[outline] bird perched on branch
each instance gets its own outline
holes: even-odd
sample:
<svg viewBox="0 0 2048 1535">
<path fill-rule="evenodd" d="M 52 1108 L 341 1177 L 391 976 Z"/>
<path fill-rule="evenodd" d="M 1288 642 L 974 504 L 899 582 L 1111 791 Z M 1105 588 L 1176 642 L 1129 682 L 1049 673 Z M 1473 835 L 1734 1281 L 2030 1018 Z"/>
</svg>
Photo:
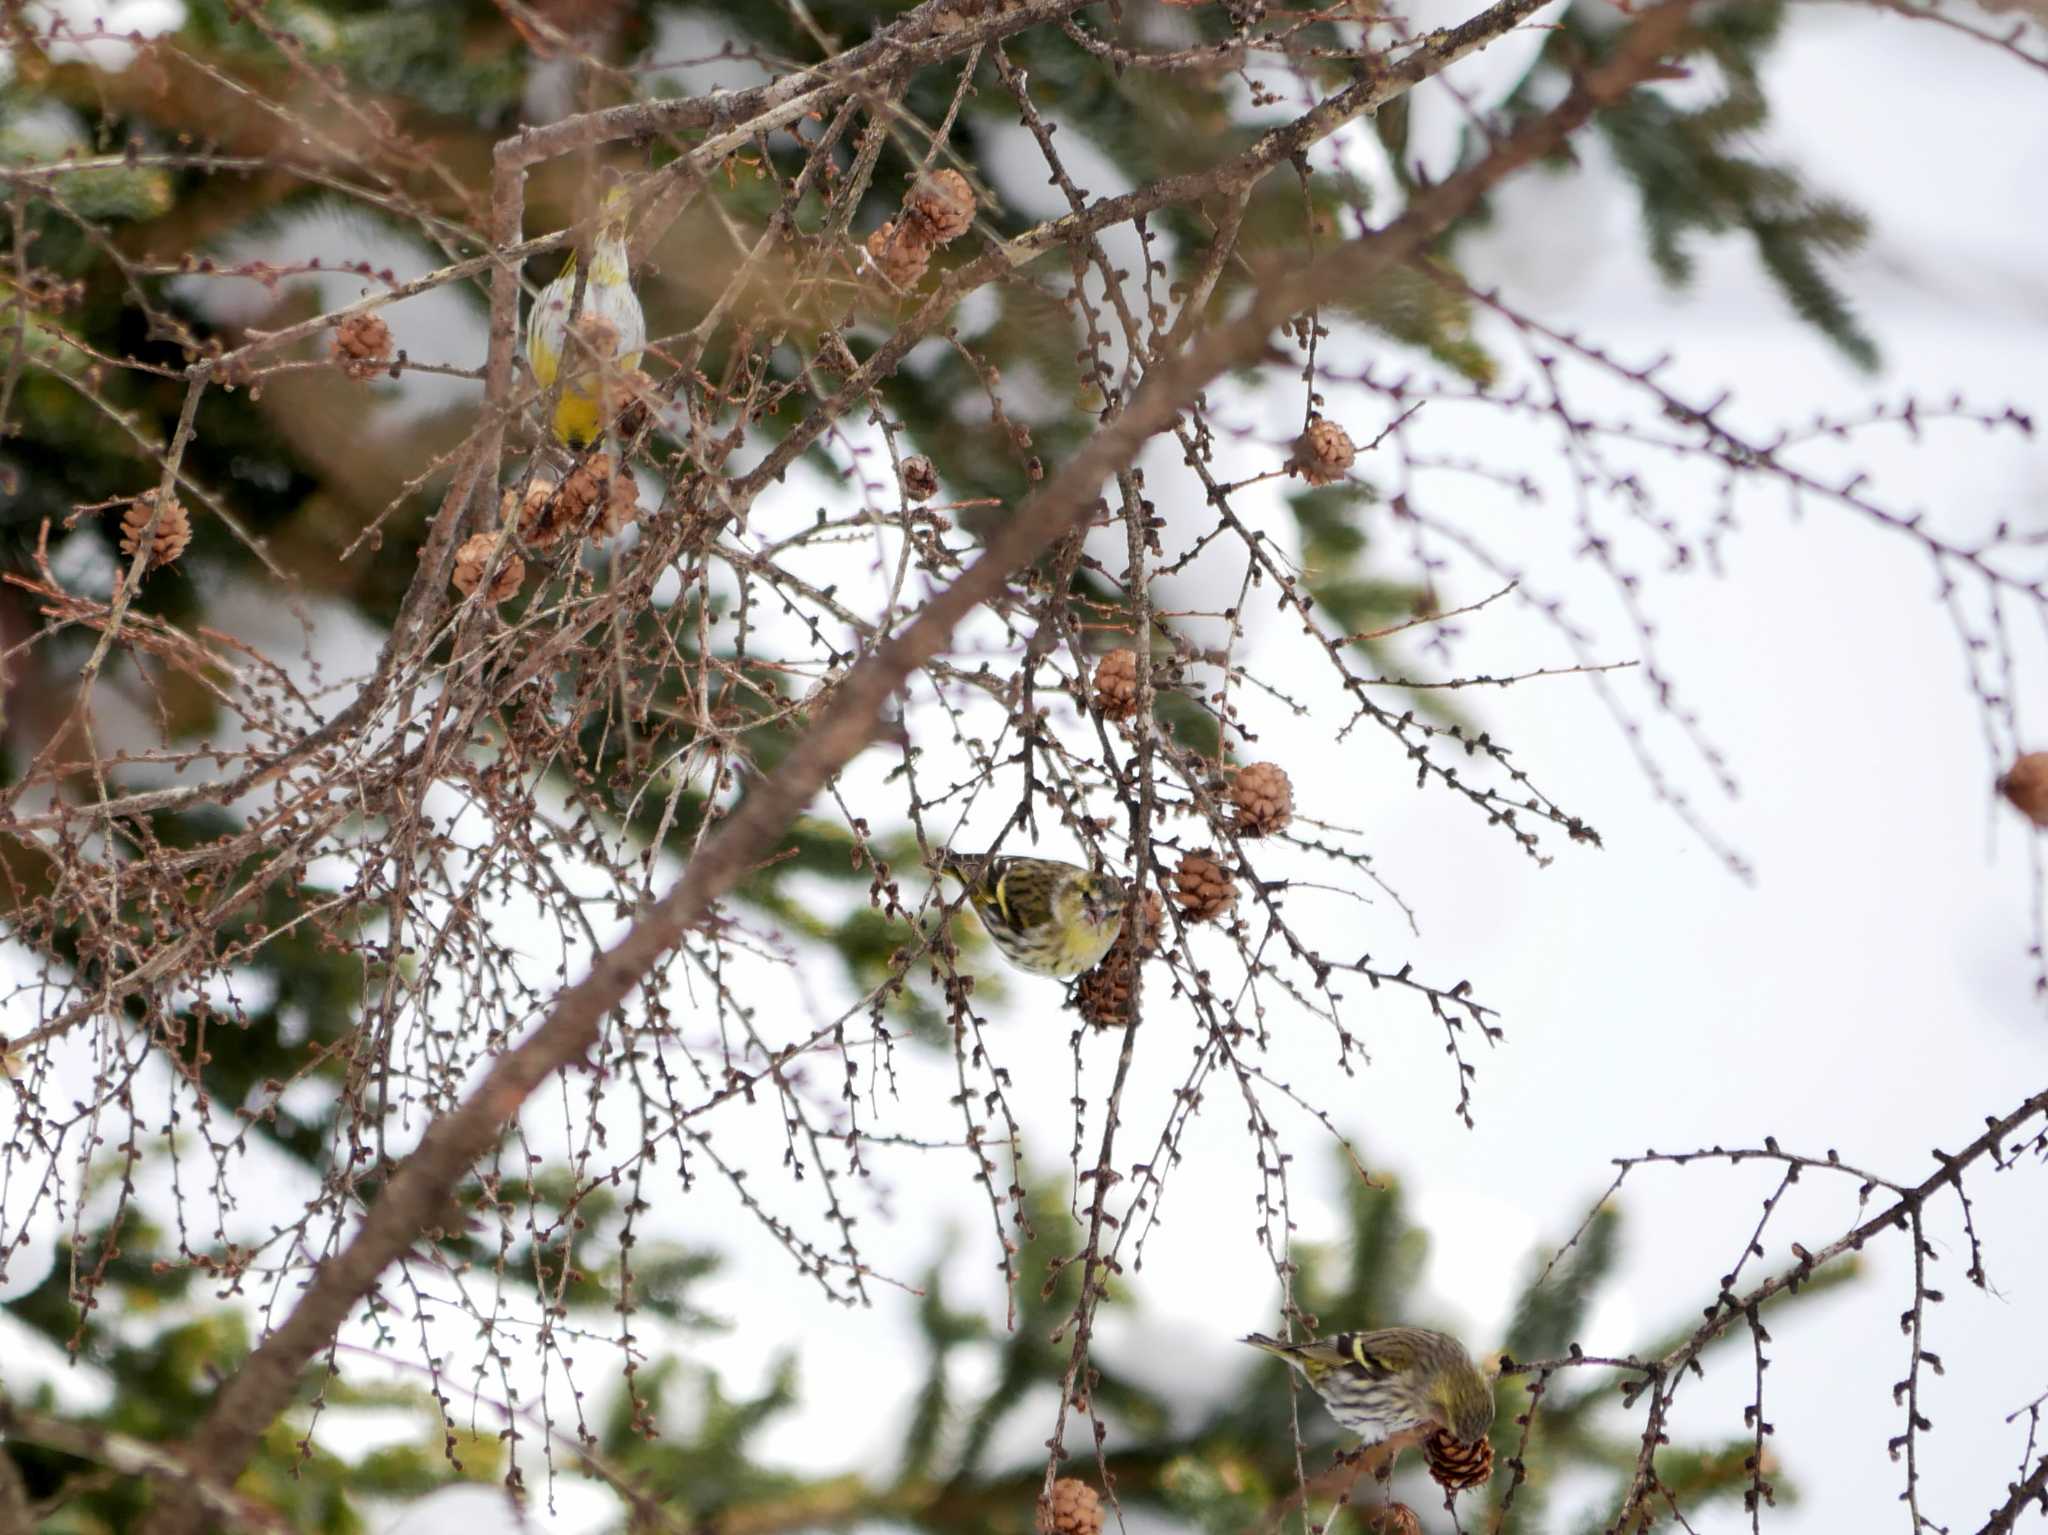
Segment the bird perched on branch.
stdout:
<svg viewBox="0 0 2048 1535">
<path fill-rule="evenodd" d="M 1367 1446 L 1415 1432 L 1440 1429 L 1462 1444 L 1476 1444 L 1486 1436 L 1496 1412 L 1492 1384 L 1455 1337 L 1433 1330 L 1399 1327 L 1380 1330 L 1341 1333 L 1319 1340 L 1291 1344 L 1257 1333 L 1242 1341 L 1281 1357 L 1304 1376 L 1341 1427 L 1358 1434 Z"/>
<path fill-rule="evenodd" d="M 960 880 L 989 938 L 1009 962 L 1028 973 L 1069 979 L 1097 965 L 1116 940 L 1127 896 L 1120 881 L 1072 863 L 1025 856 L 966 856 L 947 854 L 940 869 Z"/>
<path fill-rule="evenodd" d="M 601 222 L 591 246 L 589 274 L 573 327 L 569 312 L 575 293 L 578 263 L 573 253 L 559 275 L 541 293 L 527 316 L 526 355 L 539 386 L 546 392 L 567 368 L 549 424 L 558 440 L 576 450 L 595 442 L 605 429 L 606 377 L 616 380 L 639 366 L 646 339 L 645 315 L 629 280 L 626 235 L 630 200 L 624 186 L 615 185 L 606 192 L 600 210 Z"/>
</svg>

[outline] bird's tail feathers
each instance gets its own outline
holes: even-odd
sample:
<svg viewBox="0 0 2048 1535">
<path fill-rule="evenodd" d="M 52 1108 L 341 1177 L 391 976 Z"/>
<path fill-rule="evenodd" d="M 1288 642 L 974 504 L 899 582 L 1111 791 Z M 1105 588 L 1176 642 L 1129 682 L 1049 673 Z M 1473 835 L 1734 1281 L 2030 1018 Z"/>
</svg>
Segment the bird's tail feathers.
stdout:
<svg viewBox="0 0 2048 1535">
<path fill-rule="evenodd" d="M 1320 1365 L 1345 1364 L 1349 1358 L 1333 1341 L 1311 1339 L 1298 1342 L 1284 1342 L 1256 1332 L 1241 1340 L 1296 1364 L 1311 1362 Z"/>
</svg>

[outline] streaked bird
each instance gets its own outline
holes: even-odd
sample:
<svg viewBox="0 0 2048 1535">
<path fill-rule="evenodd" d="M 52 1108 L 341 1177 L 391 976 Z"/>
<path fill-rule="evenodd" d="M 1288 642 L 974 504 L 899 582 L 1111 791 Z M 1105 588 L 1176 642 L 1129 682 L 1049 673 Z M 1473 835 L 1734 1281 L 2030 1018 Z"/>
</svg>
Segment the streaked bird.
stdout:
<svg viewBox="0 0 2048 1535">
<path fill-rule="evenodd" d="M 1339 1333 L 1319 1340 L 1291 1344 L 1257 1333 L 1242 1341 L 1281 1357 L 1304 1376 L 1338 1423 L 1370 1446 L 1412 1432 L 1440 1428 L 1462 1444 L 1476 1444 L 1489 1430 L 1496 1410 L 1492 1385 L 1456 1337 L 1434 1330 L 1398 1327 L 1381 1330 Z"/>
<path fill-rule="evenodd" d="M 960 880 L 976 913 L 995 946 L 1011 964 L 1030 973 L 1060 978 L 1073 978 L 1097 964 L 1116 941 L 1127 897 L 1120 880 L 1071 863 L 1025 856 L 965 856 L 948 853 L 940 869 Z"/>
</svg>

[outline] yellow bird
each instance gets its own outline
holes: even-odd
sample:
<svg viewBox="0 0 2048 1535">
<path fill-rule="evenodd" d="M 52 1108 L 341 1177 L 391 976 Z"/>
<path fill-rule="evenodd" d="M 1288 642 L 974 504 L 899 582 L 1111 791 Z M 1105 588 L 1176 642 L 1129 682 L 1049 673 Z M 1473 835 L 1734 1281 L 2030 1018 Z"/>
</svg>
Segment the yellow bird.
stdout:
<svg viewBox="0 0 2048 1535">
<path fill-rule="evenodd" d="M 966 886 L 967 895 L 986 932 L 1006 959 L 1029 973 L 1070 980 L 1099 963 L 1113 945 L 1120 930 L 1127 896 L 1120 880 L 1071 863 L 1026 856 L 964 858 L 948 854 L 940 868 Z"/>
<path fill-rule="evenodd" d="M 601 209 L 601 222 L 592 246 L 590 271 L 576 323 L 569 375 L 563 382 L 552 417 L 554 436 L 573 449 L 581 449 L 599 438 L 605 423 L 604 400 L 606 375 L 615 378 L 638 367 L 647 338 L 643 310 L 629 280 L 626 221 L 630 202 L 624 187 L 615 186 L 606 193 Z M 577 264 L 574 253 L 559 275 L 540 294 L 528 315 L 525 349 L 529 364 L 543 392 L 555 384 L 566 348 L 571 349 L 569 312 L 576 285 Z"/>
</svg>

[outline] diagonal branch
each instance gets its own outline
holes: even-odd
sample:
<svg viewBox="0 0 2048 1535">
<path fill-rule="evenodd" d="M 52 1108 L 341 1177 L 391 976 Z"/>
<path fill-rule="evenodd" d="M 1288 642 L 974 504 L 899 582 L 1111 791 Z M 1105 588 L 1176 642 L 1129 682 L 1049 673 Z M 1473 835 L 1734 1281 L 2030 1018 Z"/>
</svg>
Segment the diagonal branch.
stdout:
<svg viewBox="0 0 2048 1535">
<path fill-rule="evenodd" d="M 2011 1485 L 2007 1501 L 1993 1512 L 1979 1531 L 1977 1535 L 2009 1535 L 2029 1502 L 2038 1502 L 2043 1515 L 2048 1517 L 2048 1455 L 2044 1455 L 2024 1481 Z"/>
</svg>

